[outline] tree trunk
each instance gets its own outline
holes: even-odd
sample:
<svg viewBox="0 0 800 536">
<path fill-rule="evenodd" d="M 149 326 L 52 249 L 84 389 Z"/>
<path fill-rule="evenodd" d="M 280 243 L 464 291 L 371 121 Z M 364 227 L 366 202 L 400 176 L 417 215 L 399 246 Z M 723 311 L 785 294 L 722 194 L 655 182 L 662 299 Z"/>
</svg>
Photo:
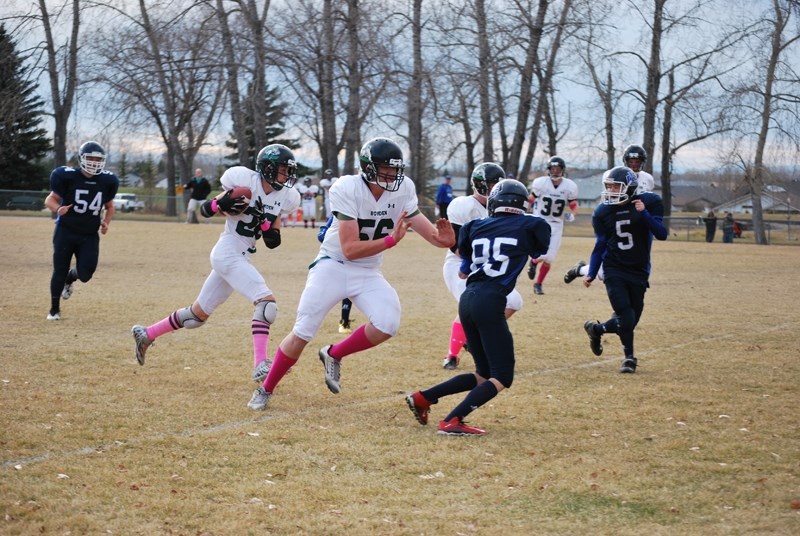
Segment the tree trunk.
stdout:
<svg viewBox="0 0 800 536">
<path fill-rule="evenodd" d="M 61 72 L 62 67 L 58 60 L 48 12 L 45 0 L 39 0 L 39 5 L 45 37 L 47 54 L 47 70 L 50 83 L 50 89 L 53 108 L 54 127 L 53 146 L 55 168 L 67 164 L 67 142 L 68 122 L 71 115 L 77 83 L 77 66 L 78 42 L 80 26 L 80 9 L 78 0 L 72 0 L 72 23 L 71 32 L 65 65 L 65 72 Z M 60 89 L 59 74 L 63 74 L 64 80 L 63 97 Z"/>
<path fill-rule="evenodd" d="M 233 39 L 228 21 L 228 15 L 223 6 L 223 0 L 216 0 L 216 12 L 220 24 L 227 76 L 228 94 L 230 103 L 233 134 L 237 142 L 238 165 L 252 165 L 248 156 L 248 137 L 244 119 L 245 115 L 242 106 L 241 95 L 238 82 L 239 70 L 234 48 Z"/>
<path fill-rule="evenodd" d="M 343 145 L 345 152 L 344 167 L 345 173 L 353 173 L 356 168 L 356 159 L 360 151 L 361 139 L 361 96 L 362 74 L 359 62 L 361 50 L 359 35 L 359 0 L 348 0 L 348 16 L 346 22 L 346 32 L 348 40 L 348 54 L 347 58 L 348 72 L 348 99 L 346 103 L 346 121 L 342 132 Z M 333 86 L 331 83 L 331 120 L 326 124 L 326 128 L 330 128 L 335 140 L 335 119 L 333 99 Z M 333 30 L 331 26 L 331 47 L 333 47 Z M 335 54 L 331 48 L 331 59 Z M 334 153 L 333 158 L 339 158 Z"/>
<path fill-rule="evenodd" d="M 532 91 L 534 68 L 536 62 L 549 0 L 539 0 L 535 23 L 528 27 L 529 35 L 529 41 L 524 64 L 520 74 L 520 101 L 512 143 L 509 152 L 506 170 L 518 177 L 522 150 L 528 129 L 528 123 L 533 100 Z M 532 138 L 531 143 L 535 143 Z"/>
<path fill-rule="evenodd" d="M 409 160 L 412 164 L 411 177 L 415 182 L 418 191 L 421 191 L 421 186 L 427 184 L 427 171 L 424 167 L 422 131 L 422 118 L 423 110 L 422 95 L 423 75 L 424 69 L 423 65 L 421 41 L 421 14 L 422 0 L 413 0 L 412 37 L 413 64 L 410 84 L 407 90 L 408 128 Z"/>
<path fill-rule="evenodd" d="M 647 70 L 646 92 L 644 106 L 643 141 L 643 147 L 649 157 L 643 165 L 644 170 L 652 174 L 653 168 L 655 141 L 655 129 L 659 98 L 659 90 L 661 75 L 660 63 L 661 41 L 663 34 L 663 16 L 664 6 L 667 0 L 655 0 L 652 28 L 652 36 L 650 54 Z"/>
<path fill-rule="evenodd" d="M 670 142 L 672 126 L 672 117 L 674 104 L 672 98 L 674 94 L 674 74 L 671 70 L 668 76 L 668 93 L 664 101 L 661 152 L 661 173 L 662 197 L 664 204 L 664 224 L 668 231 L 670 226 L 671 206 L 671 173 L 672 169 L 671 164 L 673 155 Z"/>
<path fill-rule="evenodd" d="M 483 140 L 483 161 L 494 161 L 492 117 L 491 110 L 491 95 L 488 64 L 490 64 L 491 53 L 488 36 L 485 0 L 475 0 L 475 14 L 478 37 L 478 63 L 479 67 L 477 76 L 480 108 L 481 129 Z"/>
</svg>

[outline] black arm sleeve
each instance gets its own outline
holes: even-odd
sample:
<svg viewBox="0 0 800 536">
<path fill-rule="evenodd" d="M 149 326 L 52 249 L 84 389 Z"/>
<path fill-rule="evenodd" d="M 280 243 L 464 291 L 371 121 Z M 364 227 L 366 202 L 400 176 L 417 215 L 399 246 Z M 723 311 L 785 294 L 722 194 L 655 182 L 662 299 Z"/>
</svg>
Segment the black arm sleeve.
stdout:
<svg viewBox="0 0 800 536">
<path fill-rule="evenodd" d="M 271 228 L 263 234 L 263 240 L 268 249 L 274 249 L 281 244 L 281 239 L 280 230 L 276 228 Z"/>
<path fill-rule="evenodd" d="M 213 211 L 211 206 L 213 199 L 205 201 L 201 206 L 200 211 L 203 217 L 208 218 L 212 217 L 215 213 Z"/>
<path fill-rule="evenodd" d="M 460 225 L 451 223 L 452 228 L 453 228 L 456 239 L 454 245 L 449 248 L 452 252 L 457 253 L 458 245 L 458 239 L 460 230 L 462 226 Z"/>
</svg>

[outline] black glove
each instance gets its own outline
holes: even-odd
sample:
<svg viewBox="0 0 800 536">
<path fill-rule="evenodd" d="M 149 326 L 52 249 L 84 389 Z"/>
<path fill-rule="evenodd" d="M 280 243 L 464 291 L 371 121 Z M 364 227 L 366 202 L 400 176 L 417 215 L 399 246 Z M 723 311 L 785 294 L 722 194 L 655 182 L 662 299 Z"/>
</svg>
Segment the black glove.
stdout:
<svg viewBox="0 0 800 536">
<path fill-rule="evenodd" d="M 256 217 L 258 221 L 258 225 L 260 226 L 266 222 L 268 218 L 268 215 L 264 209 L 264 206 L 260 198 L 257 198 L 255 203 L 252 208 L 251 213 Z"/>
<path fill-rule="evenodd" d="M 276 228 L 271 228 L 265 232 L 262 237 L 265 244 L 269 249 L 273 249 L 277 247 L 281 244 L 281 239 L 280 230 Z"/>
<path fill-rule="evenodd" d="M 230 190 L 226 190 L 223 196 L 217 199 L 217 206 L 220 212 L 222 212 L 228 215 L 236 215 L 240 214 L 247 209 L 249 203 L 243 195 L 232 199 Z"/>
</svg>

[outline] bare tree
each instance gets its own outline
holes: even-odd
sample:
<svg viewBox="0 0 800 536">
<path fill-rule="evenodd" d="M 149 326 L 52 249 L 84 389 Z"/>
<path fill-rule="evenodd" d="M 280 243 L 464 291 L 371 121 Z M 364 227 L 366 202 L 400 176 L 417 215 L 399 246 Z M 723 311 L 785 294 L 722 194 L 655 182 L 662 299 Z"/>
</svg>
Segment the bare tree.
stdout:
<svg viewBox="0 0 800 536">
<path fill-rule="evenodd" d="M 67 164 L 67 129 L 73 106 L 78 78 L 77 74 L 78 64 L 77 60 L 79 48 L 78 42 L 80 26 L 80 18 L 81 10 L 78 0 L 72 0 L 72 22 L 69 37 L 62 50 L 55 42 L 48 9 L 44 0 L 39 0 L 38 5 L 45 37 L 45 45 L 47 53 L 47 72 L 50 85 L 50 93 L 53 110 L 54 125 L 53 144 L 55 166 L 61 166 Z"/>
<path fill-rule="evenodd" d="M 758 20 L 751 51 L 756 61 L 756 68 L 749 71 L 746 78 L 736 89 L 734 95 L 741 111 L 746 115 L 741 118 L 745 125 L 755 122 L 755 148 L 752 161 L 744 155 L 738 142 L 734 147 L 734 156 L 744 172 L 744 179 L 749 188 L 752 199 L 752 215 L 755 243 L 763 245 L 768 244 L 763 219 L 762 195 L 769 171 L 764 163 L 770 138 L 776 146 L 786 142 L 795 152 L 800 149 L 800 77 L 788 57 L 793 54 L 796 59 L 800 34 L 797 23 L 792 26 L 789 21 L 800 16 L 800 3 L 790 0 L 771 0 L 771 9 Z M 750 132 L 743 132 L 749 138 Z"/>
<path fill-rule="evenodd" d="M 325 0 L 321 7 L 314 0 L 300 0 L 286 19 L 287 25 L 270 29 L 272 57 L 275 67 L 285 81 L 284 85 L 294 98 L 292 108 L 297 128 L 317 144 L 325 167 L 339 169 L 338 154 L 344 150 L 344 170 L 349 173 L 354 169 L 366 120 L 374 115 L 388 85 L 393 77 L 388 68 L 390 55 L 384 37 L 391 38 L 379 30 L 382 15 L 375 5 L 366 3 L 362 0 L 349 0 L 342 6 L 331 0 Z M 301 27 L 303 32 L 295 31 Z"/>
<path fill-rule="evenodd" d="M 544 117 L 545 110 L 548 105 L 547 98 L 552 90 L 558 54 L 564 39 L 564 32 L 567 27 L 567 21 L 572 9 L 572 0 L 564 0 L 559 18 L 555 26 L 555 32 L 549 47 L 548 54 L 544 66 L 538 60 L 535 65 L 535 73 L 539 82 L 539 99 L 534 118 L 530 140 L 521 171 L 520 176 L 527 177 L 530 171 L 534 153 L 537 146 L 536 142 L 541 123 Z"/>
<path fill-rule="evenodd" d="M 190 18 L 188 10 L 160 19 L 152 17 L 148 6 L 141 0 L 139 18 L 129 17 L 130 25 L 107 36 L 107 44 L 100 49 L 107 65 L 100 80 L 109 86 L 119 98 L 120 111 L 130 118 L 140 117 L 142 113 L 151 119 L 158 129 L 166 148 L 166 169 L 168 196 L 167 215 L 175 215 L 176 161 L 179 167 L 181 176 L 187 179 L 191 176 L 194 158 L 217 120 L 226 86 L 223 80 L 223 65 L 218 59 L 219 44 L 214 38 L 220 34 L 215 25 L 216 17 L 214 13 L 206 10 L 201 13 L 205 18 Z M 144 46 L 128 44 L 141 42 Z"/>
<path fill-rule="evenodd" d="M 239 78 L 242 68 L 236 52 L 238 48 L 230 27 L 230 19 L 232 15 L 226 10 L 223 0 L 215 0 L 215 11 L 219 22 L 220 34 L 225 60 L 225 66 L 227 73 L 227 92 L 231 117 L 233 136 L 237 141 L 238 164 L 243 165 L 252 165 L 249 156 L 248 145 L 243 141 L 248 139 L 245 121 L 246 114 L 239 84 Z"/>
</svg>

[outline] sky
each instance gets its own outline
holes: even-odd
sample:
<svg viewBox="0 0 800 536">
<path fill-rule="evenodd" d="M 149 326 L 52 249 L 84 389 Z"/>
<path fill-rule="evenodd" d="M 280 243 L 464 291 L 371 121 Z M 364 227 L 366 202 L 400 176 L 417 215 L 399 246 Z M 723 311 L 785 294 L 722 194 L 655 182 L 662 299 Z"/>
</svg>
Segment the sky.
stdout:
<svg viewBox="0 0 800 536">
<path fill-rule="evenodd" d="M 573 129 L 559 145 L 559 152 L 571 167 L 601 167 L 605 165 L 605 156 L 597 149 L 589 147 L 584 142 L 586 125 L 580 125 L 576 123 Z M 673 163 L 674 173 L 692 169 L 712 169 L 718 166 L 719 141 L 713 140 L 706 142 L 693 144 L 683 148 L 679 151 Z M 70 138 L 75 138 L 76 148 L 85 137 L 102 130 L 104 124 L 96 117 L 93 105 L 87 101 L 77 101 L 74 116 L 70 123 Z M 132 138 L 136 140 L 135 146 L 142 153 L 150 152 L 156 155 L 161 153 L 163 145 L 160 138 L 153 133 L 140 132 L 108 137 L 111 151 L 134 151 L 134 144 L 129 143 Z M 593 92 L 574 83 L 563 83 L 558 86 L 562 108 L 566 109 L 564 102 L 569 101 L 569 108 L 574 115 L 585 114 L 585 109 L 591 109 L 595 102 Z M 217 129 L 210 141 L 212 145 L 202 151 L 206 161 L 222 163 L 224 155 L 230 151 L 223 145 L 230 129 L 226 124 Z M 0 7 L 0 20 L 26 9 L 36 9 L 36 2 L 29 0 L 6 0 Z M 311 143 L 296 151 L 299 158 L 306 166 L 319 166 L 318 149 Z M 765 0 L 729 0 L 729 4 L 736 7 L 747 6 L 751 8 L 766 5 Z M 15 36 L 23 47 L 33 42 L 28 39 L 37 39 L 36 32 L 27 32 L 24 37 Z M 630 18 L 629 7 L 624 0 L 619 5 L 619 19 Z M 642 143 L 639 138 L 617 143 L 617 155 L 621 156 L 622 148 L 629 143 Z M 688 4 L 691 0 L 675 0 L 668 3 L 676 9 Z M 41 93 L 46 100 L 49 95 L 49 85 L 46 80 L 42 80 Z M 797 154 L 785 156 L 787 164 L 797 165 Z M 539 151 L 534 163 L 546 161 L 546 155 Z M 656 153 L 654 167 L 658 169 L 660 156 Z M 800 64 L 800 54 L 790 59 Z M 622 34 L 635 41 L 634 33 Z M 60 1 L 47 3 L 51 5 L 60 5 Z M 53 126 L 45 125 L 51 132 Z M 7 27 L 14 23 L 9 21 Z"/>
</svg>

